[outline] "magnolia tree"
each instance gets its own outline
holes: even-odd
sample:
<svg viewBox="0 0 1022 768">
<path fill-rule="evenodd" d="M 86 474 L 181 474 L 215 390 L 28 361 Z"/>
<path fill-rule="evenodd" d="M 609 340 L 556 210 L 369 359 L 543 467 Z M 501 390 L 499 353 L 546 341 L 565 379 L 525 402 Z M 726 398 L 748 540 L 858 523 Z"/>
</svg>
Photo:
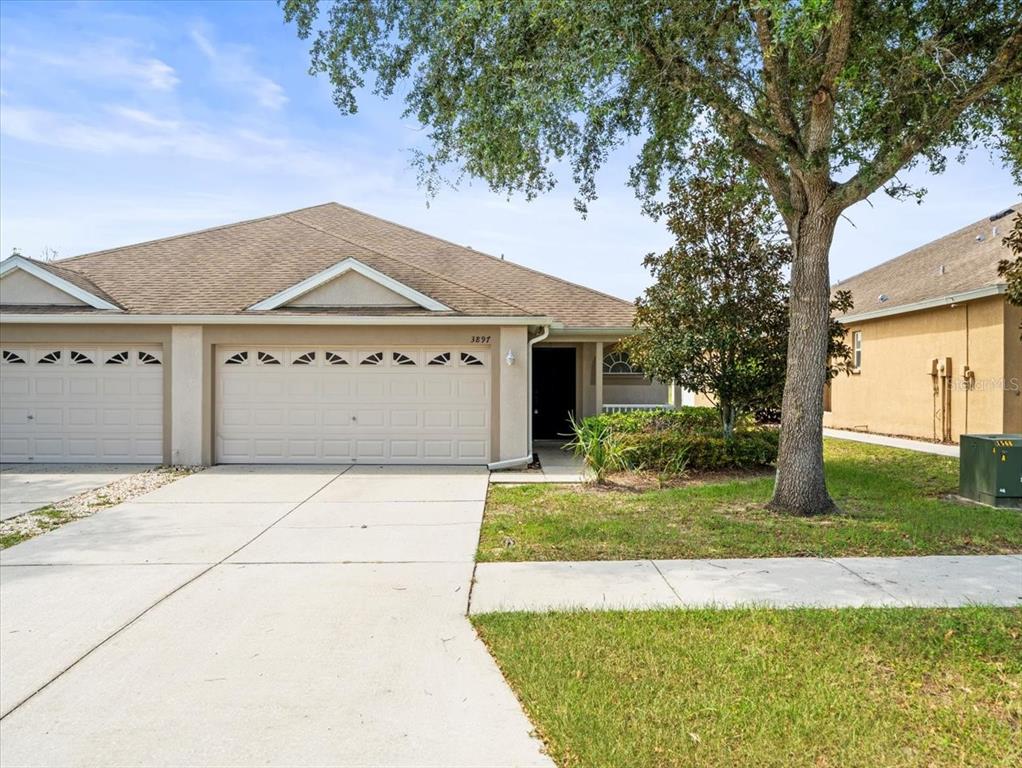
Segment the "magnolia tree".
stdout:
<svg viewBox="0 0 1022 768">
<path fill-rule="evenodd" d="M 466 173 L 486 180 L 495 190 L 536 194 L 552 187 L 560 160 L 572 167 L 580 207 L 595 196 L 597 170 L 629 135 L 645 139 L 631 173 L 638 194 L 652 200 L 665 176 L 674 174 L 692 140 L 712 134 L 721 150 L 720 162 L 743 157 L 763 180 L 784 220 L 792 246 L 790 325 L 778 469 L 772 506 L 799 514 L 822 513 L 834 507 L 824 483 L 821 428 L 830 299 L 828 255 L 840 212 L 882 187 L 895 196 L 916 193 L 895 179 L 900 169 L 922 161 L 935 173 L 943 169 L 947 152 L 987 142 L 1017 161 L 1022 155 L 1022 4 L 1000 0 L 771 0 L 722 2 L 716 0 L 587 2 L 575 0 L 330 0 L 321 19 L 318 0 L 283 0 L 284 14 L 303 38 L 312 37 L 312 70 L 329 76 L 338 108 L 355 112 L 357 94 L 367 85 L 383 96 L 393 95 L 400 83 L 408 114 L 425 127 L 429 146 L 416 160 L 428 189 L 447 174 Z"/>
<path fill-rule="evenodd" d="M 655 281 L 637 301 L 635 324 L 638 332 L 624 342 L 634 360 L 654 379 L 674 382 L 694 391 L 706 393 L 720 414 L 723 435 L 731 437 L 738 418 L 751 412 L 776 410 L 781 400 L 787 354 L 789 287 L 783 271 L 791 258 L 791 248 L 766 189 L 741 161 L 717 173 L 696 159 L 697 172 L 680 183 L 672 182 L 670 200 L 656 209 L 678 241 L 675 246 L 660 254 L 649 254 L 644 261 Z M 845 344 L 845 331 L 839 322 L 831 319 L 828 356 L 829 376 L 850 368 L 851 349 Z M 840 291 L 832 300 L 832 309 L 843 312 L 852 307 L 849 293 Z"/>
</svg>

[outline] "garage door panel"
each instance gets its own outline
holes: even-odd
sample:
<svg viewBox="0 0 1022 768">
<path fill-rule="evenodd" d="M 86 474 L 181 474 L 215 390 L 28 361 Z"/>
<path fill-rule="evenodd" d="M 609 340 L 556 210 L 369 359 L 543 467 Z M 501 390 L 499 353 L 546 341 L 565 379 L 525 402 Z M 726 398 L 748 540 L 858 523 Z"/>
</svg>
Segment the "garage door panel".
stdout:
<svg viewBox="0 0 1022 768">
<path fill-rule="evenodd" d="M 99 392 L 99 381 L 94 377 L 81 378 L 72 378 L 69 382 L 69 394 L 76 397 L 88 396 L 89 397 L 95 397 Z"/>
<path fill-rule="evenodd" d="M 70 427 L 95 426 L 99 423 L 99 415 L 96 408 L 80 408 L 70 407 L 68 410 L 68 417 L 67 422 Z"/>
<path fill-rule="evenodd" d="M 382 439 L 360 439 L 355 441 L 357 457 L 371 461 L 377 460 L 381 461 L 387 458 L 385 447 L 385 441 Z"/>
<path fill-rule="evenodd" d="M 463 441 L 459 442 L 459 456 L 461 459 L 482 460 L 486 460 L 488 453 L 488 444 L 484 441 L 479 440 L 475 441 Z"/>
<path fill-rule="evenodd" d="M 322 453 L 321 458 L 327 461 L 341 461 L 346 462 L 353 458 L 353 445 L 350 439 L 328 439 L 322 440 Z"/>
<path fill-rule="evenodd" d="M 323 425 L 331 427 L 345 427 L 351 424 L 354 415 L 350 409 L 328 408 L 321 410 Z"/>
<path fill-rule="evenodd" d="M 107 408 L 102 410 L 102 424 L 106 427 L 128 427 L 132 426 L 131 413 L 129 409 L 113 409 Z"/>
<path fill-rule="evenodd" d="M 64 412 L 63 408 L 55 408 L 37 407 L 32 410 L 32 420 L 34 428 L 57 426 L 61 426 L 65 423 Z"/>
<path fill-rule="evenodd" d="M 453 412 L 449 409 L 430 409 L 423 412 L 425 426 L 431 428 L 440 428 L 451 427 L 453 423 Z"/>
<path fill-rule="evenodd" d="M 12 396 L 25 395 L 29 393 L 31 384 L 30 380 L 27 376 L 11 375 L 3 377 L 1 393 L 5 396 Z"/>
<path fill-rule="evenodd" d="M 35 395 L 40 397 L 55 396 L 63 395 L 65 390 L 65 380 L 47 375 L 35 379 Z"/>
<path fill-rule="evenodd" d="M 58 345 L 37 345 L 16 350 L 5 348 L 0 367 L 0 386 L 5 406 L 0 417 L 5 433 L 0 441 L 0 461 L 63 462 L 158 462 L 162 460 L 162 413 L 163 407 L 161 353 L 159 347 L 65 347 Z M 143 365 L 143 354 L 150 363 Z"/>
<path fill-rule="evenodd" d="M 419 412 L 415 410 L 392 410 L 390 414 L 390 424 L 394 427 L 401 427 L 412 428 L 420 426 Z"/>
<path fill-rule="evenodd" d="M 487 426 L 487 413 L 482 410 L 466 410 L 458 411 L 458 427 L 474 427 L 483 428 Z"/>
<path fill-rule="evenodd" d="M 260 408 L 253 412 L 253 424 L 258 427 L 277 426 L 282 426 L 284 423 L 284 414 L 282 409 L 278 408 Z"/>
</svg>

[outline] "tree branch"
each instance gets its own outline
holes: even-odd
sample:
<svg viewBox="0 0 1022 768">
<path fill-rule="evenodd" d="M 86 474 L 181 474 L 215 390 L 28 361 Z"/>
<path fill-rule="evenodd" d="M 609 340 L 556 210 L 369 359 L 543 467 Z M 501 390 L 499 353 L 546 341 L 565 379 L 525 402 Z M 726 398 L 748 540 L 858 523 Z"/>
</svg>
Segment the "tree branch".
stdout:
<svg viewBox="0 0 1022 768">
<path fill-rule="evenodd" d="M 762 72 L 768 104 L 781 130 L 798 152 L 802 153 L 800 130 L 792 110 L 792 97 L 785 49 L 778 50 L 773 38 L 773 28 L 768 12 L 759 6 L 752 13 L 763 61 Z"/>
<path fill-rule="evenodd" d="M 963 112 L 980 100 L 1001 84 L 1017 77 L 1022 77 L 1022 23 L 1015 28 L 1002 45 L 997 55 L 983 76 L 961 95 L 951 100 L 938 114 L 894 145 L 881 146 L 871 159 L 849 180 L 836 186 L 828 202 L 835 214 L 865 198 L 893 176 L 919 152 L 927 147 L 929 143 L 950 129 Z"/>
<path fill-rule="evenodd" d="M 854 0 L 836 0 L 835 5 L 836 18 L 830 31 L 822 73 L 811 102 L 807 141 L 808 158 L 813 165 L 828 155 L 833 131 L 835 108 L 834 90 L 837 79 L 847 60 L 851 40 Z"/>
</svg>

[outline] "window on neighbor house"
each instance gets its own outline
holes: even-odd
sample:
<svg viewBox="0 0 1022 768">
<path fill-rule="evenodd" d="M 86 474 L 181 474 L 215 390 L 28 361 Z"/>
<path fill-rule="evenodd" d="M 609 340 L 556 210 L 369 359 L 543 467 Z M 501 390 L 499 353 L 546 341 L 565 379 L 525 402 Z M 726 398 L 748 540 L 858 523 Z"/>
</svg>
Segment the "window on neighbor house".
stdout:
<svg viewBox="0 0 1022 768">
<path fill-rule="evenodd" d="M 862 331 L 855 331 L 853 334 L 853 367 L 860 370 L 862 362 Z"/>
</svg>

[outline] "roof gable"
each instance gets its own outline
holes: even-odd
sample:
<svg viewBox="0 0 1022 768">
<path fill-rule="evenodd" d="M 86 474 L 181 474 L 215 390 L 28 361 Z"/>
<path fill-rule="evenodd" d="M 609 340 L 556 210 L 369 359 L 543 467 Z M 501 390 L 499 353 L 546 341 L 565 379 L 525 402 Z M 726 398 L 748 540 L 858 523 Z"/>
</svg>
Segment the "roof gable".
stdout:
<svg viewBox="0 0 1022 768">
<path fill-rule="evenodd" d="M 56 273 L 57 271 L 25 257 L 17 255 L 13 255 L 0 262 L 0 304 L 15 306 L 26 305 L 61 306 L 88 306 L 98 309 L 119 310 L 118 307 L 96 294 Z"/>
<path fill-rule="evenodd" d="M 449 311 L 448 307 L 429 296 L 353 258 L 348 258 L 248 307 L 254 311 L 274 310 L 285 306 L 325 307 L 418 306 L 433 311 Z"/>
</svg>

